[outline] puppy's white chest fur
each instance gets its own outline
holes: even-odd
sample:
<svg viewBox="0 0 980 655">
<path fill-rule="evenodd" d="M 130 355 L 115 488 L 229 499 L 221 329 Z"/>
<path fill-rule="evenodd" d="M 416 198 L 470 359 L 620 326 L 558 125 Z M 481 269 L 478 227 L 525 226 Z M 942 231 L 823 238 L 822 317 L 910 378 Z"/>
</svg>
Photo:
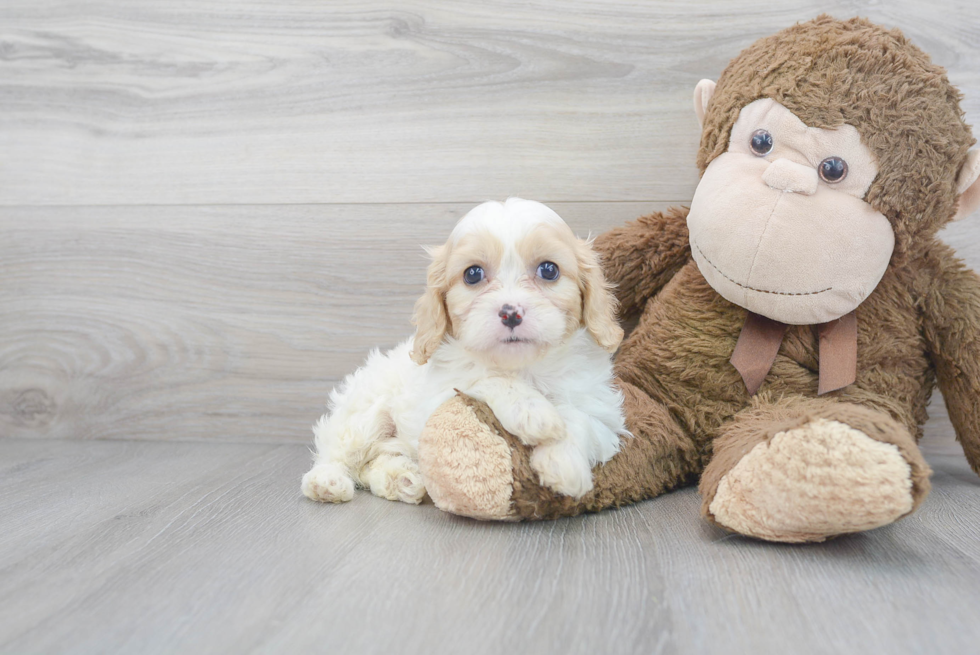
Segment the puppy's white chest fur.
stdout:
<svg viewBox="0 0 980 655">
<path fill-rule="evenodd" d="M 612 385 L 612 367 L 609 355 L 597 345 L 584 329 L 579 329 L 565 342 L 549 349 L 542 357 L 523 368 L 503 370 L 493 368 L 474 358 L 455 340 L 449 339 L 422 368 L 420 385 L 424 390 L 419 403 L 405 413 L 404 434 L 415 446 L 429 416 L 457 390 L 494 406 L 495 393 L 509 388 L 517 395 L 529 389 L 539 394 L 559 410 L 581 412 L 604 429 L 594 436 L 599 440 L 587 454 L 592 464 L 606 461 L 618 451 L 619 435 L 626 433 L 621 410 L 622 400 L 620 393 Z M 507 429 L 520 436 L 519 431 L 507 426 L 507 412 L 502 408 L 495 413 Z"/>
</svg>

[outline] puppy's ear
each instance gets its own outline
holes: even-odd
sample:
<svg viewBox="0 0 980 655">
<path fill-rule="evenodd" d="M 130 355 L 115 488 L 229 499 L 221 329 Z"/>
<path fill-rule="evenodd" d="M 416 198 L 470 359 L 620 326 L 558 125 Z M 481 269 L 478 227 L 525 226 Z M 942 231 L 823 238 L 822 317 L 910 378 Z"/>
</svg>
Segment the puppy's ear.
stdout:
<svg viewBox="0 0 980 655">
<path fill-rule="evenodd" d="M 447 285 L 446 270 L 448 251 L 446 245 L 427 249 L 432 259 L 427 271 L 427 287 L 425 293 L 416 301 L 412 323 L 417 327 L 410 358 L 419 365 L 425 364 L 438 347 L 446 333 L 449 325 L 448 313 L 445 303 L 445 294 Z"/>
<path fill-rule="evenodd" d="M 617 301 L 611 290 L 612 286 L 605 280 L 597 255 L 591 246 L 591 241 L 578 240 L 576 247 L 579 270 L 579 283 L 582 296 L 582 324 L 602 348 L 613 353 L 622 341 L 624 334 L 616 319 Z"/>
</svg>

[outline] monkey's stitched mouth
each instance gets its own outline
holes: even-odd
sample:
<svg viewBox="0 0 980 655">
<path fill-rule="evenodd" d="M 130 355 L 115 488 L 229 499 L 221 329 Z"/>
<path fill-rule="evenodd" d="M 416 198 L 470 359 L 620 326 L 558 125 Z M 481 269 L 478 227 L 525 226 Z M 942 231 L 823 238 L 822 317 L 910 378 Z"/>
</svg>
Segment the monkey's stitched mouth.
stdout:
<svg viewBox="0 0 980 655">
<path fill-rule="evenodd" d="M 705 261 L 721 275 L 726 279 L 738 286 L 745 289 L 758 292 L 776 295 L 789 296 L 807 296 L 820 294 L 832 290 L 834 287 L 830 287 L 816 291 L 806 292 L 791 292 L 761 289 L 748 286 L 740 283 L 729 276 L 711 261 L 703 252 L 692 237 L 691 243 Z"/>
</svg>

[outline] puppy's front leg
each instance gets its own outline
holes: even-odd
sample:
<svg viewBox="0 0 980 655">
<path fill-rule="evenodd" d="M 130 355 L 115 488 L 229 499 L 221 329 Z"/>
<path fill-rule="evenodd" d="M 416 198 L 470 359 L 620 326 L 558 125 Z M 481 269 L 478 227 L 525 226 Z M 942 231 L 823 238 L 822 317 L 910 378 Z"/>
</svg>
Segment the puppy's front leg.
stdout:
<svg viewBox="0 0 980 655">
<path fill-rule="evenodd" d="M 537 474 L 542 484 L 559 493 L 579 499 L 594 488 L 592 468 L 595 463 L 604 462 L 611 458 L 617 450 L 618 436 L 586 413 L 571 405 L 563 404 L 555 407 L 565 422 L 568 438 L 535 447 L 530 458 L 530 466 Z M 604 431 L 603 435 L 596 434 L 600 430 Z"/>
<path fill-rule="evenodd" d="M 486 403 L 506 430 L 517 437 L 524 443 L 531 446 L 563 439 L 567 433 L 564 421 L 553 404 L 539 392 L 519 379 L 494 376 L 484 379 L 464 391 L 474 398 Z"/>
<path fill-rule="evenodd" d="M 540 445 L 534 448 L 530 457 L 530 466 L 537 474 L 541 484 L 559 493 L 579 499 L 594 488 L 592 472 L 588 459 L 572 438 Z"/>
</svg>

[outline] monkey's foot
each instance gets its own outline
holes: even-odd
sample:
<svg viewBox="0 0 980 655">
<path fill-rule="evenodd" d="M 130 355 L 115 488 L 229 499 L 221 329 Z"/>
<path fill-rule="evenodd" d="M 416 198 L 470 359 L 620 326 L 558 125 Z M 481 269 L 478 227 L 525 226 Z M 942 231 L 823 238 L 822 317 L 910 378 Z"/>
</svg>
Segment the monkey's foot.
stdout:
<svg viewBox="0 0 980 655">
<path fill-rule="evenodd" d="M 420 468 L 430 497 L 438 508 L 449 513 L 485 520 L 519 520 L 511 502 L 514 486 L 513 467 L 511 446 L 492 425 L 492 415 L 486 407 L 484 416 L 479 416 L 472 405 L 458 395 L 441 406 L 430 418 L 420 438 L 418 448 Z"/>
<path fill-rule="evenodd" d="M 441 405 L 430 417 L 420 437 L 418 447 L 420 469 L 430 497 L 437 507 L 447 512 L 478 519 L 507 521 L 556 519 L 623 505 L 659 495 L 690 480 L 700 464 L 695 444 L 687 439 L 666 408 L 632 385 L 619 381 L 625 396 L 624 408 L 635 436 L 621 441 L 620 451 L 607 463 L 578 471 L 579 488 L 560 491 L 548 486 L 548 475 L 542 477 L 537 469 L 548 468 L 548 457 L 541 459 L 541 445 L 531 447 L 506 430 L 487 405 L 459 393 Z M 568 462 L 567 452 L 560 460 Z"/>
<path fill-rule="evenodd" d="M 873 439 L 864 433 L 841 422 L 819 418 L 796 428 L 777 433 L 769 440 L 757 444 L 722 477 L 708 506 L 711 518 L 721 526 L 739 533 L 771 541 L 792 542 L 822 541 L 831 536 L 867 530 L 886 525 L 911 512 L 914 507 L 912 468 L 895 445 Z"/>
</svg>

